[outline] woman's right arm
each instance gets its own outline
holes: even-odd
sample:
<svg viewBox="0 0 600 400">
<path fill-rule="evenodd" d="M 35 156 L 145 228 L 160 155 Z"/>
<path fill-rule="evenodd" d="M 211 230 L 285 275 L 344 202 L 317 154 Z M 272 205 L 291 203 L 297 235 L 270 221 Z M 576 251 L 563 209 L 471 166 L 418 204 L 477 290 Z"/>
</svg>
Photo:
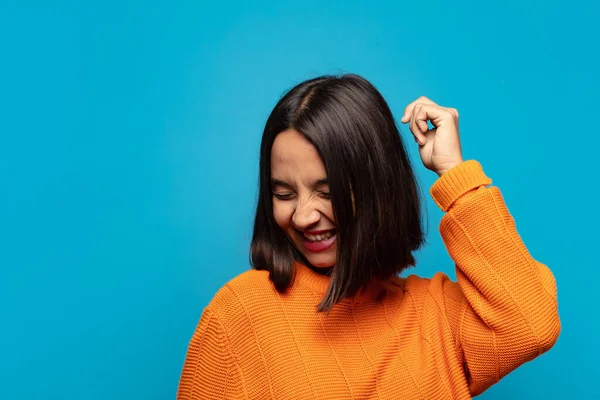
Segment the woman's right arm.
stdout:
<svg viewBox="0 0 600 400">
<path fill-rule="evenodd" d="M 216 313 L 207 306 L 203 312 L 199 323 L 189 345 L 187 354 L 180 380 L 176 400 L 240 399 L 245 398 L 241 373 L 238 365 L 231 351 L 226 332 Z"/>
</svg>

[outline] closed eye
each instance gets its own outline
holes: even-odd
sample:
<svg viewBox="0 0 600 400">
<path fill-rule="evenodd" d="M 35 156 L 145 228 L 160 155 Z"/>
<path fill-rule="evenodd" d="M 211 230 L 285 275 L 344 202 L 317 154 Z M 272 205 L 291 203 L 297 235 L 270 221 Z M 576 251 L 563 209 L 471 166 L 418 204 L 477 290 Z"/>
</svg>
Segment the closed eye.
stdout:
<svg viewBox="0 0 600 400">
<path fill-rule="evenodd" d="M 273 193 L 273 196 L 280 200 L 289 200 L 293 198 L 293 194 L 289 193 Z"/>
</svg>

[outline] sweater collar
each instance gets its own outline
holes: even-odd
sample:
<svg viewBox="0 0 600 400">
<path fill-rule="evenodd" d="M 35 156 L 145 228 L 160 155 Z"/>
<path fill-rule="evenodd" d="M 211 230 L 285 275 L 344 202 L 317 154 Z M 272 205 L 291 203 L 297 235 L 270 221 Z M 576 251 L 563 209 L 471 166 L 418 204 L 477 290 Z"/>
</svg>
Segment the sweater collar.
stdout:
<svg viewBox="0 0 600 400">
<path fill-rule="evenodd" d="M 295 265 L 296 271 L 296 280 L 302 285 L 310 288 L 317 293 L 322 294 L 326 293 L 329 287 L 331 279 L 330 276 L 317 273 L 302 263 L 296 261 Z M 387 286 L 388 290 L 392 286 L 379 284 L 374 281 L 364 288 L 360 289 L 352 299 L 348 298 L 341 301 L 342 303 L 347 302 L 362 303 L 364 302 L 375 301 Z"/>
<path fill-rule="evenodd" d="M 295 262 L 296 274 L 296 279 L 302 284 L 309 287 L 320 294 L 324 294 L 327 290 L 329 286 L 331 280 L 330 276 L 324 275 L 316 272 L 311 269 L 307 266 L 299 262 Z"/>
</svg>

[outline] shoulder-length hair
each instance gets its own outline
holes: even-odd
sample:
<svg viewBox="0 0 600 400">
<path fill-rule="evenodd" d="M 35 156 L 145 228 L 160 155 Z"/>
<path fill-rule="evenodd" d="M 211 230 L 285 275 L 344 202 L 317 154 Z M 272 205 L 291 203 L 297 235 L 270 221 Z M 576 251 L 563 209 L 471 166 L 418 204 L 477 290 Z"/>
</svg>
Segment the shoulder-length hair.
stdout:
<svg viewBox="0 0 600 400">
<path fill-rule="evenodd" d="M 407 267 L 416 264 L 412 252 L 418 249 L 425 241 L 421 225 L 421 206 L 418 186 L 407 153 L 390 109 L 382 96 L 373 85 L 359 75 L 347 74 L 340 76 L 324 76 L 302 82 L 294 87 L 279 100 L 266 122 L 262 138 L 260 152 L 258 200 L 250 253 L 253 269 L 270 271 L 269 278 L 280 293 L 285 292 L 295 278 L 294 263 L 298 261 L 310 265 L 276 223 L 273 212 L 271 177 L 271 149 L 276 136 L 285 130 L 294 129 L 305 137 L 318 151 L 326 170 L 337 233 L 337 253 L 336 264 L 331 273 L 331 283 L 317 311 L 330 311 L 340 300 L 353 296 L 373 280 L 385 281 L 394 277 Z"/>
</svg>

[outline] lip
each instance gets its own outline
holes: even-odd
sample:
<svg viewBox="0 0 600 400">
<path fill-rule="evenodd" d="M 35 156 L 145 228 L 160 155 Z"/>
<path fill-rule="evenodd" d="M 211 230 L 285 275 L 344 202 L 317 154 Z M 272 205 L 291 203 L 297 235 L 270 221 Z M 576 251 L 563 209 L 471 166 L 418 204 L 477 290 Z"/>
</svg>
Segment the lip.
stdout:
<svg viewBox="0 0 600 400">
<path fill-rule="evenodd" d="M 302 236 L 302 244 L 305 250 L 312 253 L 316 253 L 325 251 L 331 248 L 336 242 L 337 234 L 334 233 L 331 237 L 325 240 L 316 242 L 312 242 L 308 240 Z M 326 230 L 320 232 L 326 232 Z M 310 232 L 305 232 L 308 233 Z"/>
</svg>

